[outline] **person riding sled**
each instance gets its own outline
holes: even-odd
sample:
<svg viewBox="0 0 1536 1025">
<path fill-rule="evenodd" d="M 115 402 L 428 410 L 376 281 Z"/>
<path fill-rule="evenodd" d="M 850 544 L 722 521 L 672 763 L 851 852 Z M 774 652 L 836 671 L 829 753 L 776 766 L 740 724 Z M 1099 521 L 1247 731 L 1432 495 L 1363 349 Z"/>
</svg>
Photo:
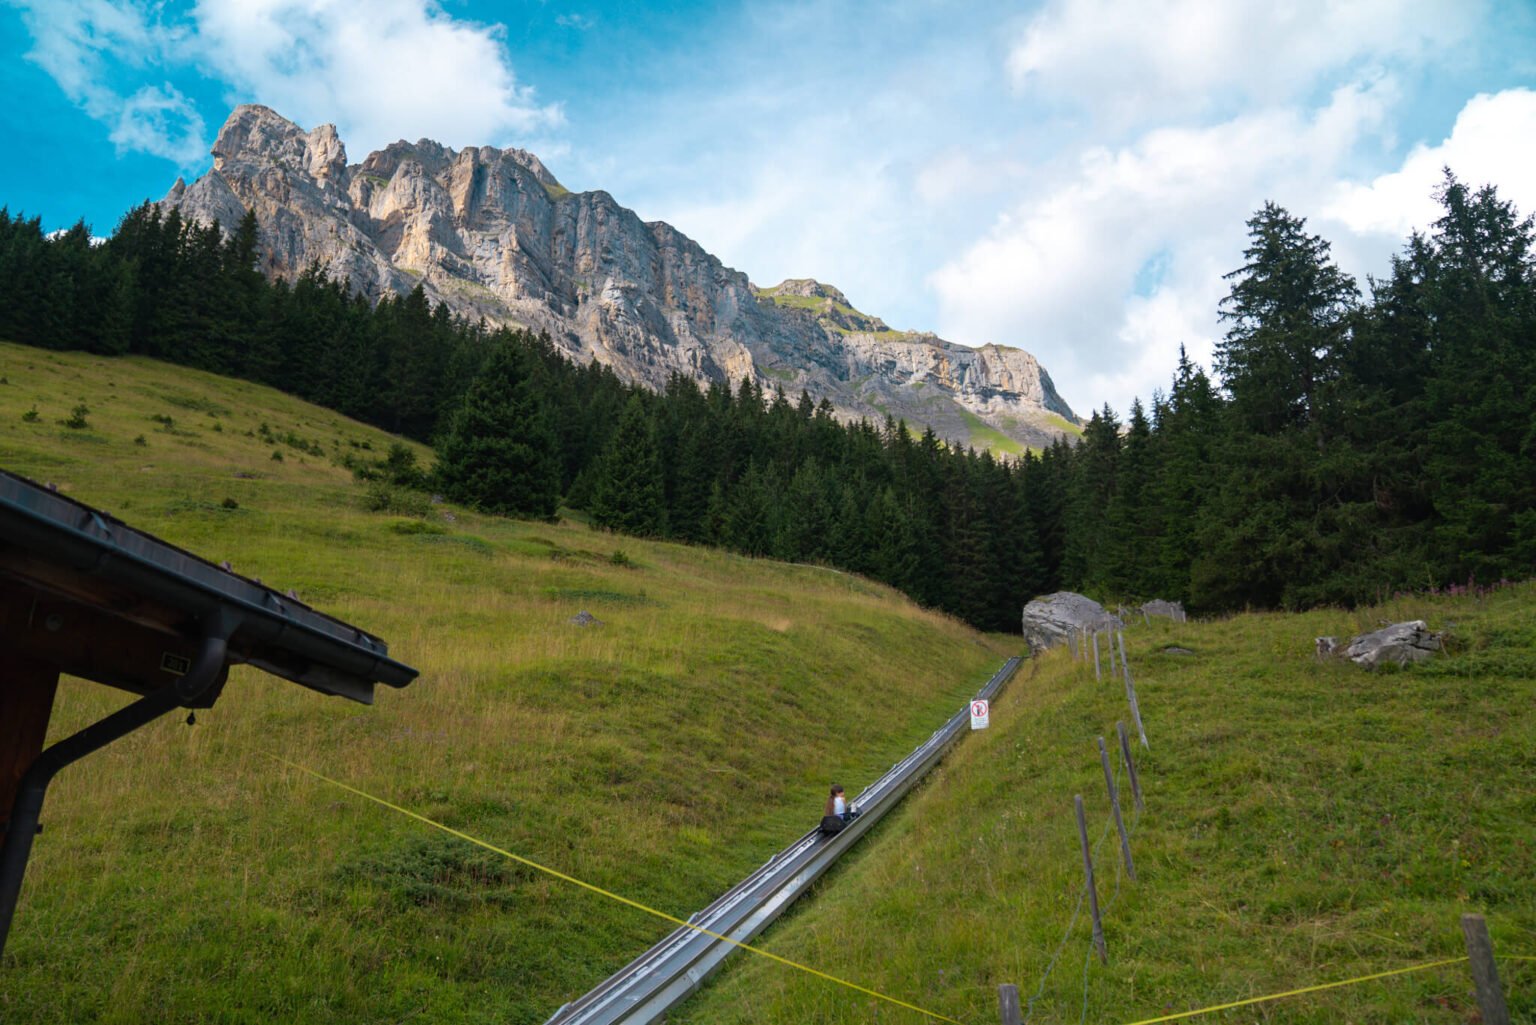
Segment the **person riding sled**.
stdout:
<svg viewBox="0 0 1536 1025">
<path fill-rule="evenodd" d="M 847 801 L 844 789 L 841 785 L 833 784 L 824 808 L 824 815 L 819 829 L 823 834 L 831 835 L 841 831 L 845 825 L 860 814 Z"/>
</svg>

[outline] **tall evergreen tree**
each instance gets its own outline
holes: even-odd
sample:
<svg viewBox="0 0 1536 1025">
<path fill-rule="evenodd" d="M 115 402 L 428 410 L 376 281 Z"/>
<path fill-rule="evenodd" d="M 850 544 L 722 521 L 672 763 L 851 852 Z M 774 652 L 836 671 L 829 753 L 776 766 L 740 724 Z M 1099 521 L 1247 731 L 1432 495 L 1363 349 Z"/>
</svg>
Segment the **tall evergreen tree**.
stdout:
<svg viewBox="0 0 1536 1025">
<path fill-rule="evenodd" d="M 625 406 L 617 428 L 597 468 L 590 511 L 594 525 L 638 536 L 659 536 L 664 528 L 664 497 L 660 463 L 652 420 L 645 401 L 638 395 L 633 395 Z"/>
<path fill-rule="evenodd" d="M 523 345 L 505 343 L 497 345 L 466 393 L 438 447 L 435 474 L 440 486 L 447 497 L 490 513 L 548 518 L 554 515 L 558 500 L 559 469 L 554 439 L 542 403 L 546 370 Z"/>
<path fill-rule="evenodd" d="M 1352 278 L 1331 262 L 1328 242 L 1304 231 L 1305 221 L 1268 202 L 1248 223 L 1250 240 L 1244 266 L 1224 276 L 1233 283 L 1219 315 L 1231 325 L 1224 339 L 1217 344 L 1216 361 L 1240 424 L 1249 431 L 1271 433 L 1299 426 L 1323 426 L 1325 399 L 1359 293 Z"/>
</svg>

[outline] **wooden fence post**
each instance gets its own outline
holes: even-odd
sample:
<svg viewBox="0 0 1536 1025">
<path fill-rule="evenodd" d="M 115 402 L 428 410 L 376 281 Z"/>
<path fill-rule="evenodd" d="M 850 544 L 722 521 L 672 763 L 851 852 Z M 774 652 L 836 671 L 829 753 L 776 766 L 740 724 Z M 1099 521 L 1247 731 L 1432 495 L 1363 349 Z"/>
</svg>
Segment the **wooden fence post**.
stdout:
<svg viewBox="0 0 1536 1025">
<path fill-rule="evenodd" d="M 1085 870 L 1086 883 L 1089 895 L 1092 920 L 1093 941 L 1101 962 L 1107 965 L 1107 954 L 1094 878 L 1091 851 L 1088 838 L 1082 795 L 1075 795 L 1075 809 Z"/>
<path fill-rule="evenodd" d="M 1104 738 L 1101 735 L 1098 739 L 1098 746 L 1107 789 L 1111 804 L 1114 821 L 1119 835 L 1123 860 L 1128 876 L 1132 881 L 1137 880 L 1127 833 L 1124 826 L 1117 791 Z"/>
<path fill-rule="evenodd" d="M 1094 629 L 1092 633 L 1092 647 L 1095 666 L 1095 676 L 1096 682 L 1102 682 L 1102 676 L 1099 645 L 1098 642 L 1098 630 Z"/>
<path fill-rule="evenodd" d="M 1118 633 L 1118 639 L 1120 650 L 1120 659 L 1128 701 L 1133 719 L 1138 729 L 1140 740 L 1144 747 L 1149 748 L 1146 734 L 1140 713 L 1132 676 L 1125 654 L 1123 640 L 1123 633 Z"/>
<path fill-rule="evenodd" d="M 1116 725 L 1123 759 L 1127 767 L 1135 804 L 1138 810 L 1144 810 L 1144 804 L 1137 771 L 1132 754 L 1126 726 L 1123 721 L 1117 721 Z"/>
<path fill-rule="evenodd" d="M 1021 1025 L 1022 1020 L 1021 1007 L 1017 987 L 1012 984 L 1000 984 L 999 989 L 999 1000 L 1001 1021 L 1002 1025 Z"/>
<path fill-rule="evenodd" d="M 1510 1025 L 1511 1020 L 1498 975 L 1485 919 L 1481 914 L 1469 913 L 1461 915 L 1461 923 L 1470 962 L 1483 1025 Z"/>
</svg>

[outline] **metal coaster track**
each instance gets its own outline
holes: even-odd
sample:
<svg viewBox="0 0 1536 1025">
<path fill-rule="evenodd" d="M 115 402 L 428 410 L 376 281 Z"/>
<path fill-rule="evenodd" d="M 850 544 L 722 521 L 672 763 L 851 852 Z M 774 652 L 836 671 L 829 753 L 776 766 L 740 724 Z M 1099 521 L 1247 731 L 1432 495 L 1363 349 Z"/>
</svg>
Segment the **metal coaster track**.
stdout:
<svg viewBox="0 0 1536 1025">
<path fill-rule="evenodd" d="M 702 929 L 744 944 L 761 932 L 888 811 L 920 780 L 969 725 L 969 702 L 932 736 L 857 796 L 852 803 L 861 812 L 842 831 L 827 838 L 814 828 L 688 921 L 697 928 L 681 927 L 589 992 L 559 1009 L 545 1025 L 642 1025 L 660 1020 L 666 1012 L 694 992 L 734 949 L 734 944 L 697 930 Z M 1010 658 L 975 697 L 990 700 L 1016 671 L 1021 659 Z"/>
</svg>

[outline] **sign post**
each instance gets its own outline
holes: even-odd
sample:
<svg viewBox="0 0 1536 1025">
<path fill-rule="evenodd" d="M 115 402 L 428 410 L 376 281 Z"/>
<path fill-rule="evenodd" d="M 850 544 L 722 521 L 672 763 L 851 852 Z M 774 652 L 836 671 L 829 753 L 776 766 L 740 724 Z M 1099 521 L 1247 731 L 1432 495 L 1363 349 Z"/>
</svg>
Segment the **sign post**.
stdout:
<svg viewBox="0 0 1536 1025">
<path fill-rule="evenodd" d="M 984 699 L 976 699 L 971 702 L 970 710 L 971 716 L 971 730 L 987 729 L 989 725 L 989 702 Z"/>
</svg>

